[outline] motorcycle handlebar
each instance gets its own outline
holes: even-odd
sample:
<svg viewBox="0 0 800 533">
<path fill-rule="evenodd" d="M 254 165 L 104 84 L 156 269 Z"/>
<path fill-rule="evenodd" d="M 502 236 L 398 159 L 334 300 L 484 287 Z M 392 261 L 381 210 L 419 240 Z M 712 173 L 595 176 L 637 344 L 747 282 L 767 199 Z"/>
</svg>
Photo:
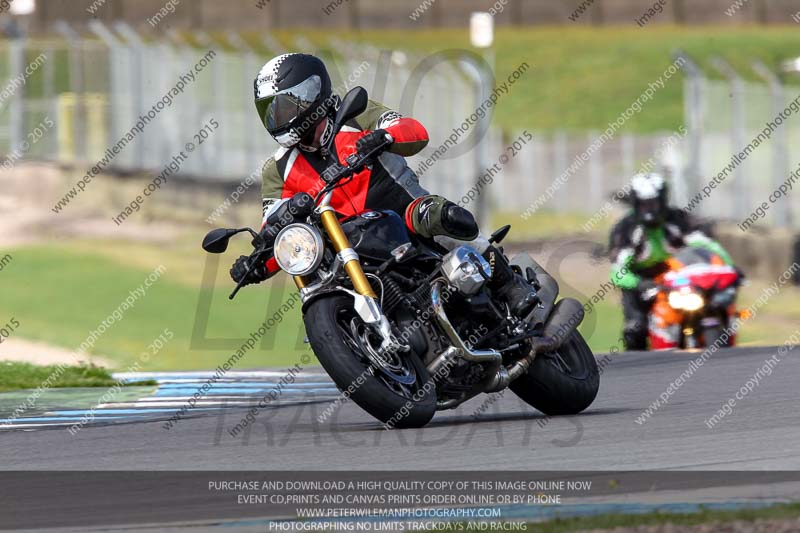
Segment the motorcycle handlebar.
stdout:
<svg viewBox="0 0 800 533">
<path fill-rule="evenodd" d="M 320 191 L 315 199 L 315 203 L 319 202 L 319 198 L 334 188 L 341 180 L 354 174 L 359 171 L 372 159 L 381 153 L 393 142 L 385 139 L 383 143 L 374 149 L 360 157 L 355 153 L 348 157 L 342 170 Z M 250 232 L 254 237 L 253 243 L 256 249 L 250 256 L 249 266 L 245 276 L 237 284 L 235 288 L 228 298 L 232 300 L 244 285 L 244 281 L 250 273 L 261 256 L 268 251 L 271 246 L 262 236 L 253 230 L 248 228 Z"/>
<path fill-rule="evenodd" d="M 315 200 L 318 201 L 320 197 L 334 188 L 341 180 L 353 175 L 367 165 L 369 161 L 384 151 L 393 142 L 385 139 L 382 144 L 360 157 L 357 152 L 347 157 L 341 171 L 332 178 L 318 194 Z"/>
</svg>

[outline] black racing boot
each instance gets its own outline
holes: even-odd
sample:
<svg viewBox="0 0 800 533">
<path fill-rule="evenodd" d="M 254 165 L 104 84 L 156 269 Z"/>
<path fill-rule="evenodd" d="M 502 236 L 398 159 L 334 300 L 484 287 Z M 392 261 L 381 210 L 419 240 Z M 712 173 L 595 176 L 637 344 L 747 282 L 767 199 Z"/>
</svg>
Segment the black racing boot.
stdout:
<svg viewBox="0 0 800 533">
<path fill-rule="evenodd" d="M 490 264 L 492 269 L 492 277 L 489 281 L 489 287 L 500 299 L 508 304 L 512 314 L 518 317 L 524 317 L 531 311 L 537 302 L 536 292 L 530 283 L 525 280 L 522 275 L 515 273 L 502 252 L 490 245 L 483 255 Z"/>
<path fill-rule="evenodd" d="M 441 216 L 442 226 L 448 236 L 460 240 L 471 241 L 478 237 L 479 233 L 479 229 L 474 217 L 470 212 L 454 203 L 447 201 L 444 205 Z"/>
<path fill-rule="evenodd" d="M 642 328 L 635 324 L 625 324 L 623 331 L 623 347 L 625 351 L 646 351 L 648 334 L 647 330 Z"/>
<path fill-rule="evenodd" d="M 467 210 L 440 196 L 434 195 L 427 195 L 416 200 L 410 204 L 411 211 L 409 215 L 413 231 L 426 238 L 433 238 L 437 236 L 446 236 L 458 240 L 471 241 L 479 236 L 479 228 L 472 214 Z"/>
</svg>

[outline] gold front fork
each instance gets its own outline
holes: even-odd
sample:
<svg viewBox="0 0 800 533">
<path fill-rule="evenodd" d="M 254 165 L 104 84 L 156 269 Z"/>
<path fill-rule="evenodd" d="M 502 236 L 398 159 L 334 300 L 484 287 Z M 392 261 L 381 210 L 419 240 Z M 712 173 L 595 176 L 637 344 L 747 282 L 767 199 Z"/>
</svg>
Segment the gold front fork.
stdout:
<svg viewBox="0 0 800 533">
<path fill-rule="evenodd" d="M 352 282 L 355 290 L 359 294 L 373 298 L 377 297 L 372 288 L 357 258 L 353 257 L 347 259 L 347 256 L 355 256 L 350 243 L 340 225 L 335 213 L 332 209 L 327 209 L 320 214 L 321 222 L 333 245 L 334 249 L 337 253 L 345 256 L 345 261 L 344 268 Z M 344 250 L 345 254 L 341 254 Z"/>
</svg>

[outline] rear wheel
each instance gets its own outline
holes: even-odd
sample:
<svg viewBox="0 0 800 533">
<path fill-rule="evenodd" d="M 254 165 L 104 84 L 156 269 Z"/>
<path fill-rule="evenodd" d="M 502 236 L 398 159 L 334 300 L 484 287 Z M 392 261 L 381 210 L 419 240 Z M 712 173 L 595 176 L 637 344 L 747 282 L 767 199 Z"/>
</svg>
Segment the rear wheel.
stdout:
<svg viewBox="0 0 800 533">
<path fill-rule="evenodd" d="M 311 346 L 323 367 L 341 391 L 346 393 L 357 405 L 388 426 L 394 428 L 422 427 L 430 421 L 436 411 L 436 395 L 434 383 L 430 380 L 427 370 L 413 351 L 381 355 L 377 349 L 380 344 L 380 338 L 359 316 L 353 308 L 352 297 L 342 294 L 333 294 L 319 299 L 311 303 L 304 314 L 304 321 Z"/>
<path fill-rule="evenodd" d="M 586 409 L 595 400 L 599 387 L 599 369 L 591 350 L 579 332 L 575 331 L 571 334 L 556 352 L 538 355 L 531 366 L 525 374 L 510 384 L 510 389 L 528 404 L 547 415 L 565 415 L 576 414 Z"/>
</svg>

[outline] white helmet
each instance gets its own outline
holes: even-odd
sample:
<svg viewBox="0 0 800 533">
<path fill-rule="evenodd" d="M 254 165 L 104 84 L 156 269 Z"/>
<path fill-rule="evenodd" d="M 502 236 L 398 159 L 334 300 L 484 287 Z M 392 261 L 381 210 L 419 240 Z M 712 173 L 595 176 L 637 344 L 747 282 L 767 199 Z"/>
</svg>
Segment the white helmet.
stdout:
<svg viewBox="0 0 800 533">
<path fill-rule="evenodd" d="M 648 226 L 657 226 L 663 223 L 667 208 L 668 187 L 664 178 L 660 173 L 638 173 L 631 179 L 632 201 L 633 207 L 637 217 L 641 222 Z"/>
</svg>

